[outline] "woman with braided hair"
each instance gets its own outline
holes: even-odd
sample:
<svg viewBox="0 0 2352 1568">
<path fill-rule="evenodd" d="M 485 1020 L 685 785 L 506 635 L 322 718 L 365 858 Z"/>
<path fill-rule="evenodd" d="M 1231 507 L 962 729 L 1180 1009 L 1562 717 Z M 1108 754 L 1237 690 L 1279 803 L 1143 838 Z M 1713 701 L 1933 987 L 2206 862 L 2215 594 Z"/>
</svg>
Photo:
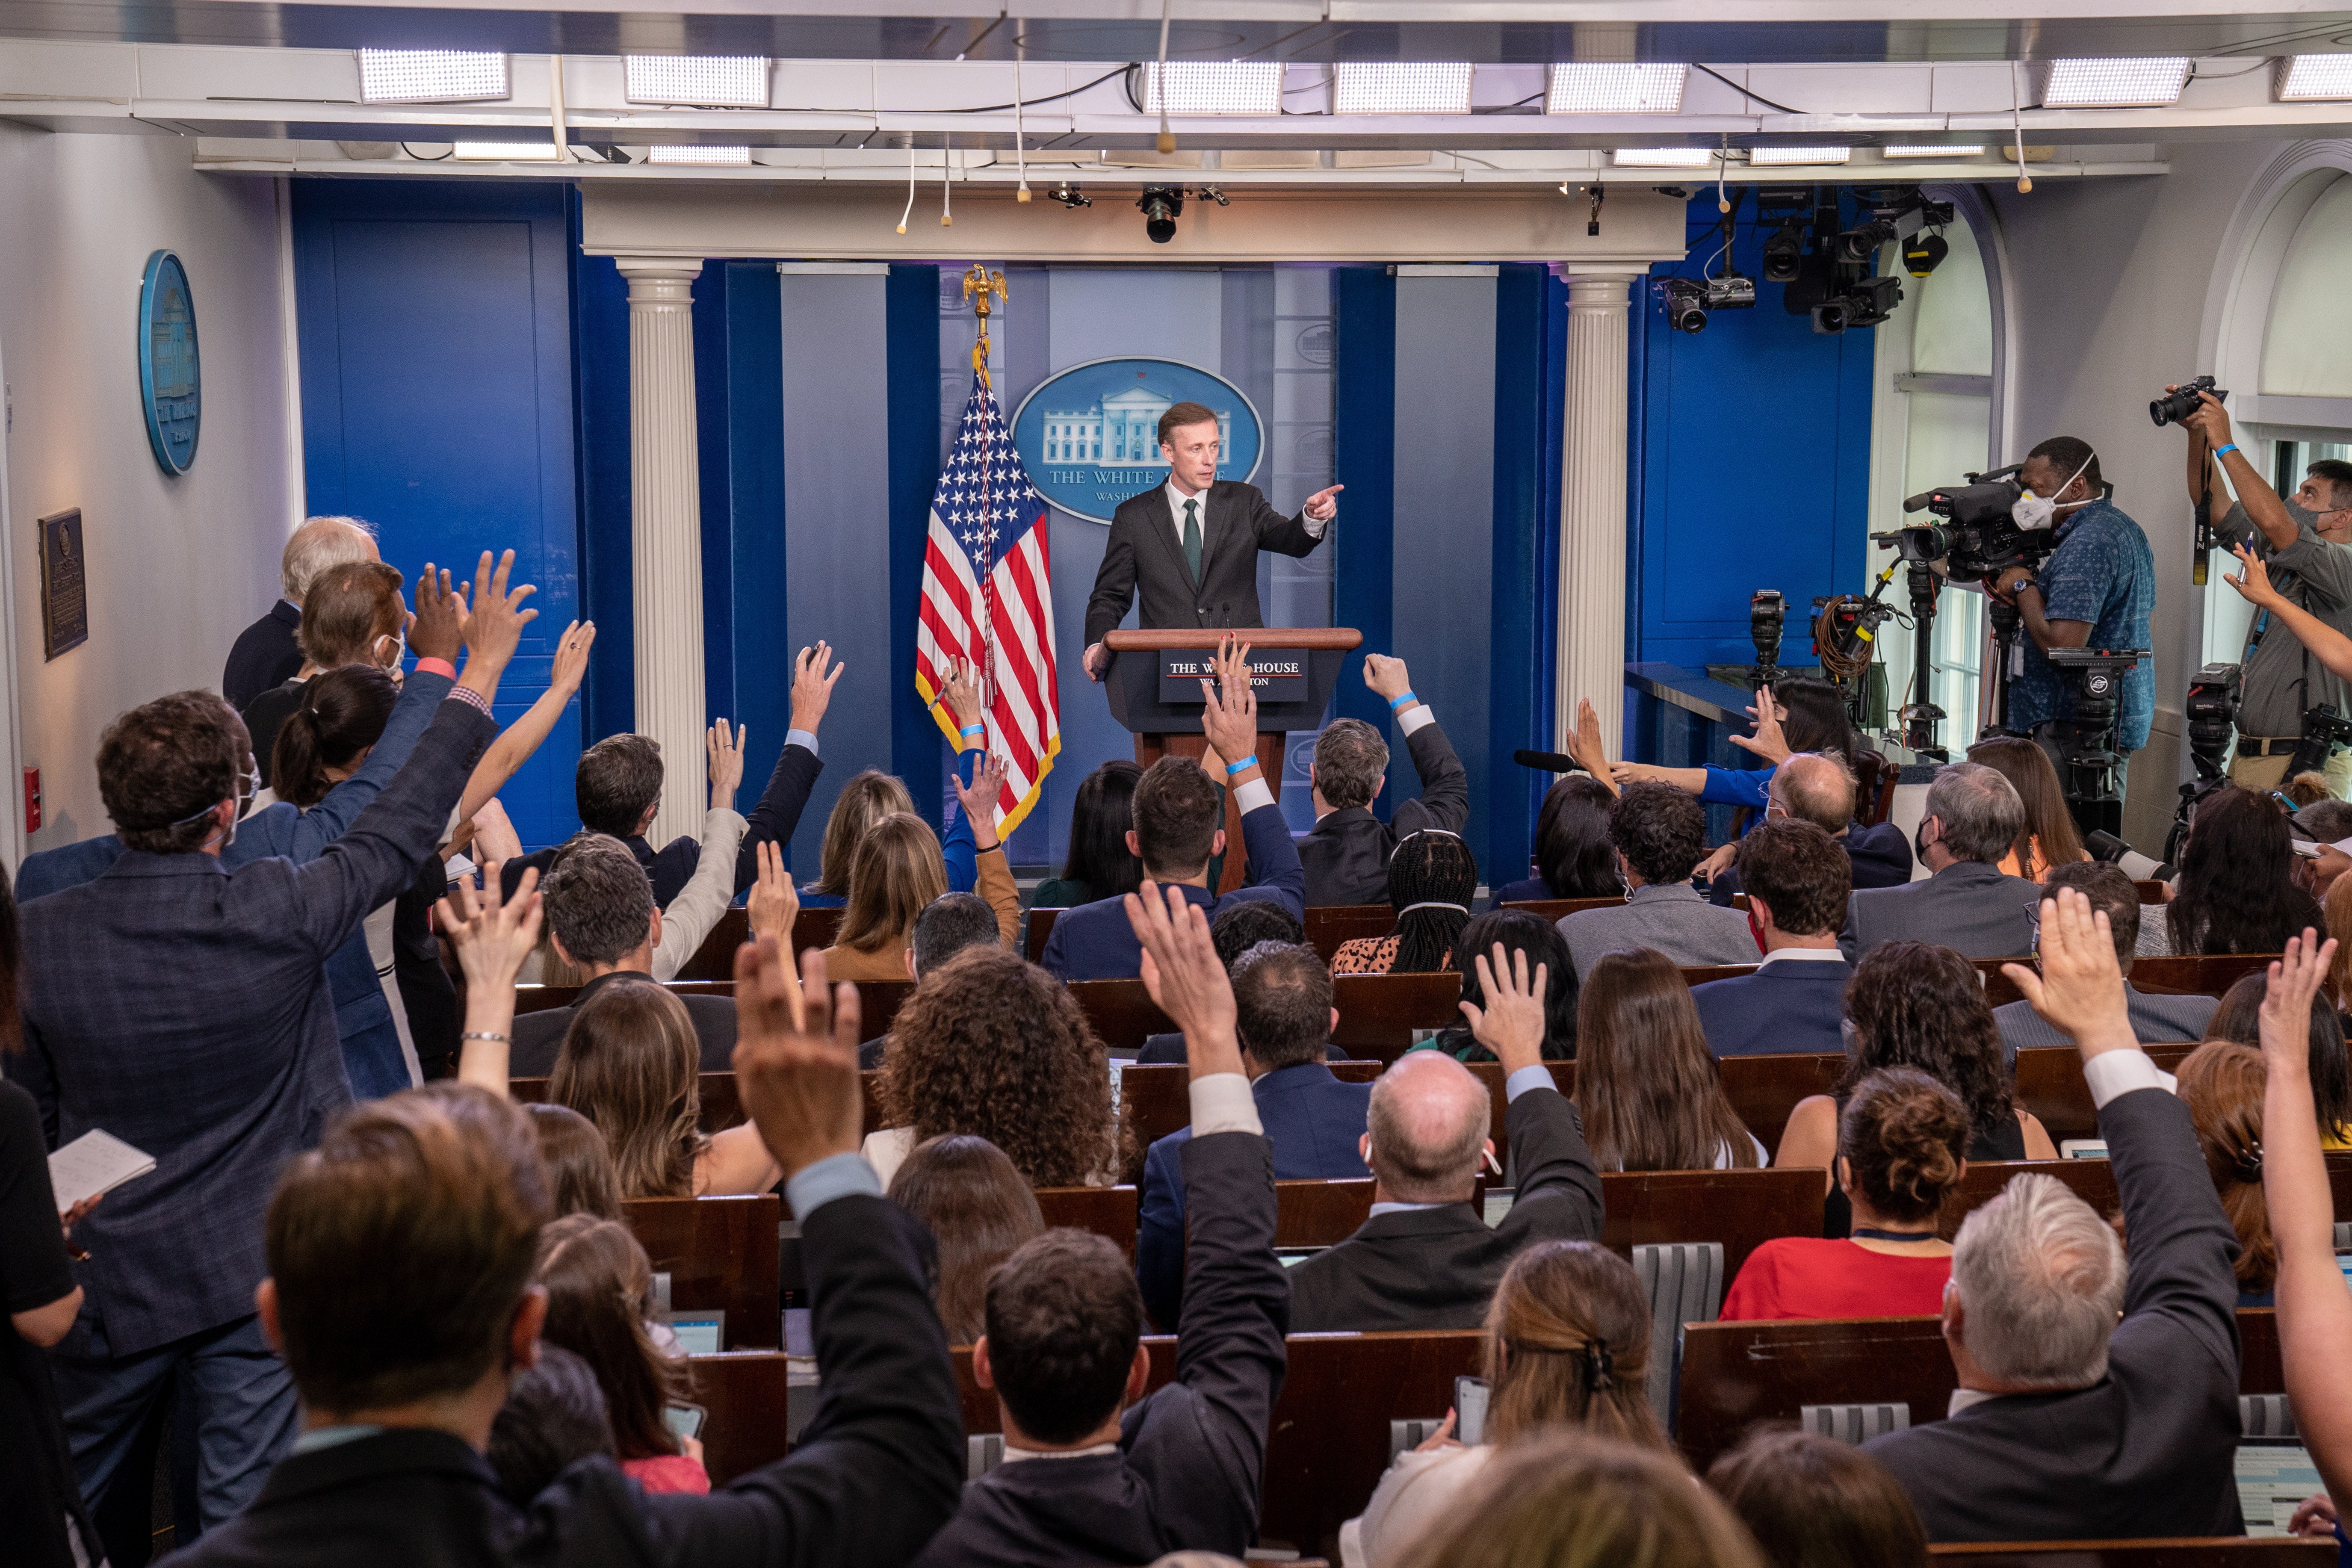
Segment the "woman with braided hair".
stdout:
<svg viewBox="0 0 2352 1568">
<path fill-rule="evenodd" d="M 1455 1520 L 1455 1504 L 1502 1447 L 1568 1426 L 1670 1457 L 1673 1451 L 1647 1394 L 1651 1315 L 1645 1294 L 1630 1263 L 1594 1242 L 1555 1240 L 1532 1247 L 1514 1259 L 1490 1303 L 1484 1331 L 1484 1373 L 1491 1390 L 1482 1442 L 1467 1447 L 1454 1439 L 1454 1412 L 1435 1436 L 1400 1457 L 1381 1482 L 1360 1518 L 1343 1523 L 1339 1542 L 1345 1568 L 1381 1568 L 1397 1562 L 1419 1536 Z"/>
<path fill-rule="evenodd" d="M 1847 1238 L 1781 1237 L 1768 1240 L 1749 1255 L 1724 1299 L 1723 1321 L 1929 1315 L 1940 1312 L 1953 1249 L 1940 1236 L 1937 1218 L 1945 1198 L 1965 1173 L 1971 1121 L 1958 1095 L 1926 1072 L 1909 1067 L 1872 1071 L 1854 1087 L 1840 1119 L 1834 1179 L 1851 1204 L 1851 1229 Z"/>
<path fill-rule="evenodd" d="M 1467 921 L 1480 877 L 1475 857 L 1461 836 L 1443 829 L 1423 829 L 1406 836 L 1396 847 L 1389 865 L 1390 898 L 1398 913 L 1391 932 L 1383 938 L 1356 938 L 1341 944 L 1330 962 L 1333 974 L 1438 973 L 1449 968 L 1454 945 Z"/>
</svg>

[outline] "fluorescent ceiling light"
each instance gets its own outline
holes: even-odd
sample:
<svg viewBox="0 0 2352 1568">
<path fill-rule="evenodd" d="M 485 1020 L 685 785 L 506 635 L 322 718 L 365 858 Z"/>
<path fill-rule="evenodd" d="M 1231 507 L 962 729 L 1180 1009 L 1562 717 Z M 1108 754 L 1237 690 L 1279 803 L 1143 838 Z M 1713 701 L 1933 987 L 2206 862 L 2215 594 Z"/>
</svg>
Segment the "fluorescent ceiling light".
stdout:
<svg viewBox="0 0 2352 1568">
<path fill-rule="evenodd" d="M 1700 168 L 1707 166 L 1714 161 L 1715 152 L 1706 148 L 1663 147 L 1659 148 L 1622 148 L 1615 150 L 1612 162 L 1619 166 L 1661 168 Z"/>
<path fill-rule="evenodd" d="M 1684 65 L 1558 63 L 1551 66 L 1546 114 L 1637 113 L 1674 114 L 1679 111 L 1687 68 Z"/>
<path fill-rule="evenodd" d="M 2278 62 L 2273 94 L 2279 102 L 2352 99 L 2352 54 L 2288 56 Z"/>
<path fill-rule="evenodd" d="M 655 145 L 650 150 L 648 162 L 655 164 L 719 166 L 746 166 L 751 163 L 750 146 L 669 145 Z"/>
<path fill-rule="evenodd" d="M 1473 67 L 1468 63 L 1341 63 L 1335 66 L 1333 112 L 1339 114 L 1468 114 Z"/>
<path fill-rule="evenodd" d="M 507 57 L 502 53 L 436 50 L 394 50 L 362 49 L 358 51 L 363 102 L 442 101 L 504 99 L 509 95 Z"/>
<path fill-rule="evenodd" d="M 1985 149 L 1984 144 L 1921 144 L 1917 145 L 1888 145 L 1881 149 L 1882 159 L 1900 160 L 1943 157 L 1971 157 L 1983 155 Z"/>
<path fill-rule="evenodd" d="M 528 142 L 458 142 L 454 144 L 454 157 L 460 161 L 556 161 L 559 152 L 551 139 Z"/>
<path fill-rule="evenodd" d="M 1809 164 L 1845 164 L 1851 160 L 1852 148 L 1845 146 L 1787 146 L 1783 147 L 1757 147 L 1749 150 L 1749 163 L 1753 165 L 1768 166 Z"/>
<path fill-rule="evenodd" d="M 769 104 L 768 59 L 763 57 L 630 56 L 625 57 L 625 100 L 631 103 L 709 107 L 766 108 Z"/>
<path fill-rule="evenodd" d="M 1170 61 L 1164 68 L 1154 62 L 1144 67 L 1145 113 L 1161 112 L 1163 68 L 1166 112 L 1172 116 L 1234 115 L 1271 117 L 1280 114 L 1284 68 L 1281 63 Z"/>
<path fill-rule="evenodd" d="M 2097 59 L 2061 59 L 2050 63 L 2042 99 L 2045 107 L 2145 107 L 2170 105 L 2179 100 L 2188 78 L 2190 63 L 2187 57 Z"/>
</svg>

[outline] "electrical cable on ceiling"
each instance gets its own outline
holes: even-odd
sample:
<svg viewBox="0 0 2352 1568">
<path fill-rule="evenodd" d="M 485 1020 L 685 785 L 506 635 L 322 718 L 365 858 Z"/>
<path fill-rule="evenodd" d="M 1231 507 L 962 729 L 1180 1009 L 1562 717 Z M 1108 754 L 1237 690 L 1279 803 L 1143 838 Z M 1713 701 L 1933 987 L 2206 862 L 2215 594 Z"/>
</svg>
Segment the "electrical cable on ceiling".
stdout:
<svg viewBox="0 0 2352 1568">
<path fill-rule="evenodd" d="M 2019 81 L 2020 62 L 2011 61 L 2013 143 L 2018 174 L 2016 187 L 2020 194 L 2031 193 L 2033 183 L 2026 171 L 2022 142 L 2021 96 Z"/>
<path fill-rule="evenodd" d="M 896 230 L 897 234 L 905 235 L 907 227 L 916 193 L 917 182 L 917 157 L 916 140 L 911 132 L 908 136 L 909 166 L 908 197 Z"/>
<path fill-rule="evenodd" d="M 1172 154 L 1177 148 L 1169 123 L 1167 80 L 1165 75 L 1169 48 L 1172 0 L 1162 0 L 1158 60 L 1154 80 L 1158 94 L 1160 115 L 1157 149 L 1161 155 Z"/>
<path fill-rule="evenodd" d="M 1717 80 L 1752 101 L 1781 113 L 1799 115 L 1811 112 L 1791 108 L 1759 95 L 1724 75 L 1705 65 L 1693 62 L 1692 68 Z"/>
<path fill-rule="evenodd" d="M 1076 96 L 1114 78 L 1139 68 L 1132 64 L 1121 66 L 1077 88 L 1028 101 L 1040 105 Z M 998 112 L 1021 107 L 1013 101 L 994 105 L 925 110 L 935 113 L 972 114 Z"/>
<path fill-rule="evenodd" d="M 428 158 L 415 153 L 410 144 L 404 141 L 399 143 L 403 151 L 412 159 L 418 161 L 446 161 L 454 156 L 454 145 L 450 151 L 435 157 Z"/>
<path fill-rule="evenodd" d="M 1717 159 L 1718 195 L 1718 213 L 1728 215 L 1731 207 L 1725 192 L 1725 175 L 1728 154 L 1727 132 L 1721 137 Z"/>
</svg>

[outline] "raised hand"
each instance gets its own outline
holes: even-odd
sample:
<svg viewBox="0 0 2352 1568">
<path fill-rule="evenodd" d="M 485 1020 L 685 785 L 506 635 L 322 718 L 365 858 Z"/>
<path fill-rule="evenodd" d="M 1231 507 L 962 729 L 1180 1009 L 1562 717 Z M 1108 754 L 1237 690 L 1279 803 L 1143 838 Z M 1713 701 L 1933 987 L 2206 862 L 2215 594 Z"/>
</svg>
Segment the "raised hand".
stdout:
<svg viewBox="0 0 2352 1568">
<path fill-rule="evenodd" d="M 2216 451 L 2231 444 L 2231 424 L 2223 405 L 2210 393 L 2200 392 L 2197 409 L 2179 422 L 2184 427 L 2202 437 L 2209 451 Z M 2178 387 L 2168 385 L 2165 390 L 2168 393 L 2176 392 Z"/>
<path fill-rule="evenodd" d="M 845 669 L 845 664 L 829 665 L 833 652 L 827 643 L 820 639 L 813 648 L 803 648 L 796 658 L 791 696 L 791 728 L 817 734 L 835 686 Z"/>
<path fill-rule="evenodd" d="M 946 704 L 960 731 L 980 724 L 982 717 L 977 666 L 970 661 L 959 658 L 951 662 L 940 700 Z M 961 744 L 959 749 L 972 749 L 969 744 Z"/>
<path fill-rule="evenodd" d="M 451 590 L 449 574 L 427 564 L 414 591 L 415 610 L 409 619 L 408 639 L 410 649 L 420 658 L 441 658 L 454 666 L 464 647 L 465 605 L 462 596 Z"/>
<path fill-rule="evenodd" d="M 1411 683 L 1405 661 L 1399 658 L 1368 652 L 1363 658 L 1363 678 L 1366 685 L 1386 702 L 1392 702 L 1411 689 Z"/>
<path fill-rule="evenodd" d="M 2128 1016 L 2125 987 L 2106 914 L 2094 910 L 2080 889 L 2065 888 L 2046 895 L 2041 906 L 2039 949 L 2040 973 L 2025 964 L 2005 963 L 2001 968 L 2039 1016 L 2074 1040 L 2085 1059 L 2110 1050 L 2137 1047 Z"/>
<path fill-rule="evenodd" d="M 2308 1073 L 2309 1029 L 2313 1000 L 2325 984 L 2337 945 L 2333 938 L 2322 942 L 2314 930 L 2307 928 L 2297 937 L 2287 940 L 2282 958 L 2269 964 L 2265 994 L 2258 1016 L 2261 1044 L 2268 1072 L 2299 1079 Z"/>
<path fill-rule="evenodd" d="M 1758 690 L 1755 705 L 1747 710 L 1754 721 L 1753 737 L 1728 736 L 1730 742 L 1777 764 L 1792 754 L 1782 733 L 1781 722 L 1788 711 L 1777 703 L 1769 688 Z"/>
<path fill-rule="evenodd" d="M 1254 756 L 1257 747 L 1257 703 L 1248 667 L 1249 646 L 1229 633 L 1222 637 L 1213 661 L 1216 679 L 1203 679 L 1201 683 L 1205 704 L 1202 723 L 1209 742 L 1222 756 L 1235 762 Z M 1246 774 L 1230 781 L 1238 784 Z"/>
<path fill-rule="evenodd" d="M 493 699 L 499 678 L 519 646 L 523 627 L 537 617 L 538 611 L 523 607 L 523 601 L 536 590 L 531 585 L 508 586 L 515 557 L 511 549 L 496 559 L 486 550 L 479 559 L 463 635 L 468 658 L 460 682 L 488 701 Z"/>
<path fill-rule="evenodd" d="M 857 1063 L 860 1010 L 856 985 L 844 984 L 828 998 L 824 954 L 814 948 L 803 955 L 803 982 L 794 988 L 777 941 L 764 936 L 738 949 L 735 970 L 738 1042 L 732 1058 L 741 1105 L 787 1179 L 823 1158 L 858 1151 L 862 1130 L 862 1092 Z"/>
<path fill-rule="evenodd" d="M 1124 909 L 1142 948 L 1140 973 L 1151 999 L 1180 1026 L 1185 1037 L 1192 1079 L 1243 1070 L 1235 1028 L 1236 1006 L 1225 966 L 1216 952 L 1206 914 L 1185 897 L 1182 889 L 1172 885 L 1163 889 L 1147 878 L 1137 893 L 1124 896 Z"/>
<path fill-rule="evenodd" d="M 797 891 L 782 863 L 782 852 L 774 841 L 763 840 L 756 847 L 757 877 L 747 899 L 747 921 L 753 937 L 771 937 L 788 952 L 800 904 Z"/>
<path fill-rule="evenodd" d="M 523 850 L 519 833 L 495 795 L 477 809 L 470 820 L 472 856 L 478 862 L 520 858 Z"/>
<path fill-rule="evenodd" d="M 984 756 L 974 767 L 972 782 L 967 786 L 957 774 L 955 787 L 959 805 L 972 825 L 976 848 L 982 853 L 998 847 L 996 826 L 1003 790 L 1010 770 L 1009 760 L 1000 754 Z"/>
<path fill-rule="evenodd" d="M 1530 980 L 1527 952 L 1510 952 L 1499 941 L 1493 945 L 1492 953 L 1475 955 L 1475 971 L 1486 999 L 1484 1006 L 1464 1000 L 1457 1004 L 1468 1021 L 1475 1039 L 1495 1053 L 1507 1074 L 1540 1062 L 1546 1033 L 1545 1000 L 1549 981 L 1548 964 L 1538 963 Z"/>
<path fill-rule="evenodd" d="M 1336 497 L 1345 489 L 1344 485 L 1334 485 L 1318 492 L 1307 500 L 1302 509 L 1304 516 L 1319 521 L 1327 521 L 1336 514 Z"/>
<path fill-rule="evenodd" d="M 1568 746 L 1569 753 L 1591 776 L 1609 788 L 1612 794 L 1619 793 L 1612 764 L 1607 756 L 1597 713 L 1588 699 L 1580 698 L 1576 724 Z"/>
<path fill-rule="evenodd" d="M 568 694 L 577 691 L 587 669 L 589 654 L 597 634 L 593 622 L 575 621 L 569 624 L 558 642 L 551 665 L 550 687 Z"/>
<path fill-rule="evenodd" d="M 2274 608 L 2286 602 L 2271 582 L 2264 561 L 2241 542 L 2231 547 L 2242 564 L 2241 574 L 2224 574 L 2224 580 L 2242 597 L 2261 608 Z"/>
<path fill-rule="evenodd" d="M 706 736 L 711 809 L 730 808 L 744 773 L 743 747 L 748 743 L 748 728 L 737 732 L 724 718 L 715 721 Z"/>
<path fill-rule="evenodd" d="M 512 899 L 502 898 L 500 861 L 491 861 L 484 868 L 484 885 L 478 892 L 469 878 L 457 882 L 437 905 L 439 927 L 456 951 L 471 995 L 476 989 L 510 990 L 525 961 L 537 945 L 541 921 L 541 901 L 537 892 L 538 868 L 526 868 Z"/>
</svg>

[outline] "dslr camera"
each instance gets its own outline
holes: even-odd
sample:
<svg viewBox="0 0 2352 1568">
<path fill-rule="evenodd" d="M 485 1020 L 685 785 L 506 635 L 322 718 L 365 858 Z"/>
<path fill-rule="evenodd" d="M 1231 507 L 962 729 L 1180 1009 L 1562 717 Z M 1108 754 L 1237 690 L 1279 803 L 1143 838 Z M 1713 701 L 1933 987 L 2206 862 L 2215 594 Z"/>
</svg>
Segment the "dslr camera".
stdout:
<svg viewBox="0 0 2352 1568">
<path fill-rule="evenodd" d="M 2200 405 L 2200 394 L 2210 393 L 2218 402 L 2226 402 L 2228 391 L 2218 388 L 2214 376 L 2203 375 L 2179 385 L 2177 390 L 2151 401 L 2147 407 L 2153 425 L 2159 426 L 2178 423 L 2193 415 Z"/>
<path fill-rule="evenodd" d="M 1754 279 L 1729 270 L 1720 277 L 1702 279 L 1677 278 L 1665 279 L 1656 286 L 1664 302 L 1668 323 L 1674 330 L 1695 334 L 1705 330 L 1710 311 L 1738 309 L 1752 309 L 1756 302 Z"/>
<path fill-rule="evenodd" d="M 2037 563 L 2055 551 L 2057 543 L 2053 529 L 2025 530 L 2016 523 L 2011 510 L 2023 493 L 2017 465 L 1990 473 L 1967 475 L 1964 486 L 1938 488 L 1905 500 L 1906 512 L 1927 510 L 1942 521 L 1911 525 L 1873 537 L 1875 542 L 1895 548 L 1903 559 L 1926 562 L 1947 561 L 1948 574 L 1956 580 L 1987 577 L 2013 565 Z"/>
</svg>

